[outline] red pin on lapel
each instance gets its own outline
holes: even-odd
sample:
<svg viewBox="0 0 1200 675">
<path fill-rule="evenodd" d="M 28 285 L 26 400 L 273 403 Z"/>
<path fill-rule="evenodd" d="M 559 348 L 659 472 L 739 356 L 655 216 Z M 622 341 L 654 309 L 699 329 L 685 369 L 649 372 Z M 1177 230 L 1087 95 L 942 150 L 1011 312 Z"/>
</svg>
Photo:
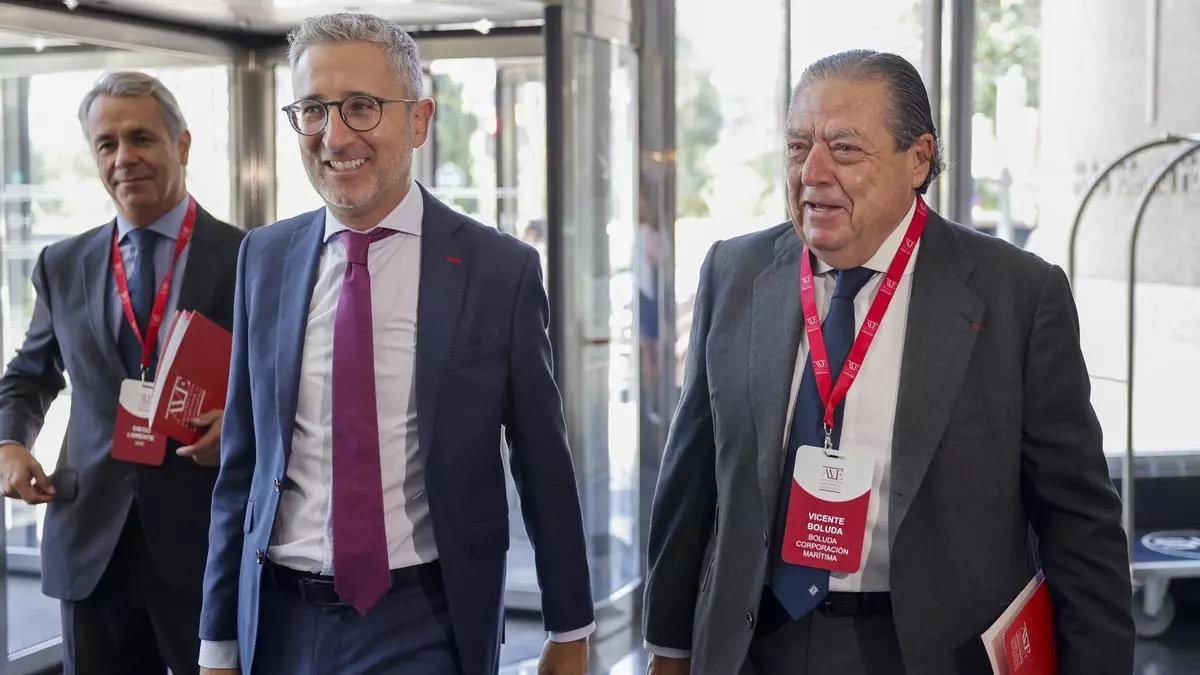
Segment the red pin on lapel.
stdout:
<svg viewBox="0 0 1200 675">
<path fill-rule="evenodd" d="M 979 323 L 974 321 L 970 321 L 969 324 L 971 330 L 975 333 L 980 333 L 982 329 L 982 325 Z"/>
<path fill-rule="evenodd" d="M 445 261 L 455 264 L 461 264 L 462 260 L 458 258 L 447 256 Z"/>
</svg>

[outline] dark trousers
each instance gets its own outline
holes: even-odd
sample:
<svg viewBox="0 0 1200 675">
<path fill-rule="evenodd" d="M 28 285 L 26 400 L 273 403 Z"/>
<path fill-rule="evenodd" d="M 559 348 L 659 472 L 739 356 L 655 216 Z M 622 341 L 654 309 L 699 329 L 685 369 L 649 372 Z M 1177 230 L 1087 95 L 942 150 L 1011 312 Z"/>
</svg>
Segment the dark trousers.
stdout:
<svg viewBox="0 0 1200 675">
<path fill-rule="evenodd" d="M 394 584 L 389 592 L 364 616 L 350 606 L 316 604 L 284 589 L 274 587 L 264 579 L 261 594 L 259 625 L 252 673 L 256 675 L 380 674 L 413 675 L 461 675 L 462 671 L 454 641 L 443 584 L 440 575 L 422 577 L 402 585 Z"/>
<path fill-rule="evenodd" d="M 189 596 L 166 584 L 158 573 L 145 544 L 135 507 L 131 511 L 109 564 L 91 595 L 81 601 L 62 601 L 64 668 L 65 675 L 162 675 L 169 666 L 174 675 L 198 674 L 200 598 Z"/>
<path fill-rule="evenodd" d="M 903 675 L 905 670 L 892 615 L 888 613 L 864 614 L 853 616 L 827 616 L 819 611 L 815 611 L 797 621 L 785 623 L 770 633 L 755 635 L 739 675 Z"/>
</svg>

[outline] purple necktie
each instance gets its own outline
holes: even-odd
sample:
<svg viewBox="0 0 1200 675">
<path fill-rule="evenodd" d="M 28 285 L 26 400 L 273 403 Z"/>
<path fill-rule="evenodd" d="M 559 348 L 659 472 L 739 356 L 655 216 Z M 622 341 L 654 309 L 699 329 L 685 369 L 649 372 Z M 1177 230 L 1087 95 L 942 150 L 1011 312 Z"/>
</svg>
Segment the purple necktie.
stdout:
<svg viewBox="0 0 1200 675">
<path fill-rule="evenodd" d="M 373 330 L 370 276 L 367 265 L 367 254 L 370 244 L 397 232 L 377 227 L 370 235 L 348 230 L 339 233 L 346 249 L 347 263 L 335 321 L 333 360 L 332 453 L 332 506 L 335 588 L 342 600 L 352 606 L 361 614 L 366 614 L 390 588 L 390 578 L 381 482 L 379 438 L 374 371 Z"/>
</svg>

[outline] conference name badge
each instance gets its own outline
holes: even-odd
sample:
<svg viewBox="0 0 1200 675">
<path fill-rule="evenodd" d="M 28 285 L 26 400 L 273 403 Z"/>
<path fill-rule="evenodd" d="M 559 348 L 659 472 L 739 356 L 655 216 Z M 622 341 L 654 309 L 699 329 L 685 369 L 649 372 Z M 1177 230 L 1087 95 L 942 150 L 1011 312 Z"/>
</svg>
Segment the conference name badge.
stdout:
<svg viewBox="0 0 1200 675">
<path fill-rule="evenodd" d="M 844 573 L 855 573 L 861 568 L 870 503 L 874 464 L 871 454 L 865 451 L 831 452 L 812 446 L 801 446 L 797 451 L 792 488 L 790 493 L 782 552 L 784 563 Z"/>
<path fill-rule="evenodd" d="M 165 434 L 154 431 L 146 426 L 154 384 L 136 379 L 124 379 L 121 385 L 111 453 L 115 460 L 158 466 L 164 464 L 167 439 Z"/>
</svg>

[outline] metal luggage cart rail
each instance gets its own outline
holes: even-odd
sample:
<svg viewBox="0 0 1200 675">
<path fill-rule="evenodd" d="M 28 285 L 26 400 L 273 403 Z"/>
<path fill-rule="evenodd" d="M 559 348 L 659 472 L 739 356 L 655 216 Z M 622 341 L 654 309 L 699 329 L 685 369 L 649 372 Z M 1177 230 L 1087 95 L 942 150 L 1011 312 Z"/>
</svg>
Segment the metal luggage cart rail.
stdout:
<svg viewBox="0 0 1200 675">
<path fill-rule="evenodd" d="M 1076 209 L 1070 232 L 1068 266 L 1067 272 L 1073 289 L 1076 283 L 1079 232 L 1084 212 L 1093 196 L 1115 168 L 1138 155 L 1152 149 L 1177 146 L 1173 152 L 1158 165 L 1137 199 L 1129 238 L 1126 307 L 1126 432 L 1124 453 L 1121 460 L 1122 523 L 1129 541 L 1132 578 L 1135 590 L 1134 615 L 1138 636 L 1153 637 L 1165 632 L 1174 618 L 1174 603 L 1169 593 L 1170 579 L 1200 577 L 1200 530 L 1186 530 L 1138 533 L 1135 527 L 1134 417 L 1137 262 L 1138 244 L 1146 210 L 1158 188 L 1177 166 L 1200 150 L 1200 134 L 1168 134 L 1137 144 L 1111 160 L 1088 184 Z"/>
</svg>

